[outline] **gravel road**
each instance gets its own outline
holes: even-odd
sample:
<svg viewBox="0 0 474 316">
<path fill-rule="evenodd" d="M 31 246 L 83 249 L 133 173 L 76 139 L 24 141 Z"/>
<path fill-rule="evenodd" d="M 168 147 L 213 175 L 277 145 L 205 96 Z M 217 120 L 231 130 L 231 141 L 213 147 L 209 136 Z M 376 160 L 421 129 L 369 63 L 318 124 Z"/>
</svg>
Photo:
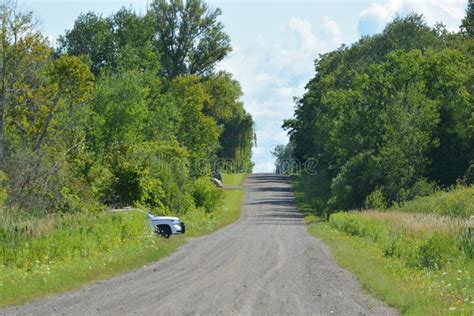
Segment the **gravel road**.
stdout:
<svg viewBox="0 0 474 316">
<path fill-rule="evenodd" d="M 0 310 L 0 314 L 69 315 L 148 315 L 152 314 L 167 315 L 190 314 L 213 315 L 365 315 L 372 314 L 393 316 L 396 312 L 364 294 L 355 278 L 337 265 L 325 245 L 308 234 L 302 218 L 295 208 L 291 186 L 287 177 L 268 174 L 254 174 L 247 177 L 245 184 L 246 196 L 239 221 L 213 234 L 191 240 L 169 257 L 139 270 L 88 286 L 80 290 L 10 309 Z"/>
</svg>

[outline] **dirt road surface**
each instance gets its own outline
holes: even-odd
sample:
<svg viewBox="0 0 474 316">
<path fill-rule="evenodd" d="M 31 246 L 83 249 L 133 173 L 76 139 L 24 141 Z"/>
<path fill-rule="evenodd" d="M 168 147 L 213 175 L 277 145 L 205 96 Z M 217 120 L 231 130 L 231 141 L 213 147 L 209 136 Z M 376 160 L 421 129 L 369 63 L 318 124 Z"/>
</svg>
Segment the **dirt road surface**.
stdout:
<svg viewBox="0 0 474 316">
<path fill-rule="evenodd" d="M 291 186 L 287 177 L 268 174 L 254 174 L 247 177 L 245 184 L 246 195 L 240 221 L 211 235 L 191 240 L 171 256 L 134 272 L 90 285 L 80 290 L 10 309 L 0 310 L 0 314 L 67 315 L 180 315 L 184 314 L 217 315 L 392 315 L 396 312 L 364 294 L 355 278 L 337 265 L 324 244 L 308 234 L 302 218 L 295 208 Z"/>
</svg>

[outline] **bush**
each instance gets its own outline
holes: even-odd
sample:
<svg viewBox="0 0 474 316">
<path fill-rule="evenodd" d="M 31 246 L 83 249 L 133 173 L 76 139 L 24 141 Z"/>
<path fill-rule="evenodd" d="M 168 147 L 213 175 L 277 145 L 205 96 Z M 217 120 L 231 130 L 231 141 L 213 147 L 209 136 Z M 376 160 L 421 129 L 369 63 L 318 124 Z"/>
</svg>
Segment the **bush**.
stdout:
<svg viewBox="0 0 474 316">
<path fill-rule="evenodd" d="M 466 172 L 464 177 L 464 181 L 466 185 L 474 185 L 474 163 L 472 163 L 468 168 Z"/>
<path fill-rule="evenodd" d="M 400 206 L 394 207 L 392 210 L 413 213 L 432 213 L 440 215 L 446 215 L 456 217 L 468 218 L 474 215 L 474 187 L 467 187 L 459 186 L 447 192 L 439 191 L 429 196 L 418 197 L 410 201 L 405 202 Z"/>
<path fill-rule="evenodd" d="M 362 153 L 352 158 L 342 167 L 340 173 L 332 180 L 331 187 L 332 196 L 328 203 L 331 209 L 350 209 L 363 207 L 365 199 L 372 190 L 376 187 L 377 180 L 380 176 L 379 173 L 380 168 L 379 163 L 376 158 L 369 153 Z"/>
<path fill-rule="evenodd" d="M 82 177 L 77 175 L 77 171 L 68 154 L 58 154 L 58 148 L 47 147 L 45 144 L 40 151 L 34 151 L 25 147 L 17 147 L 14 152 L 10 152 L 6 159 L 5 168 L 4 172 L 8 178 L 8 198 L 6 202 L 8 207 L 15 208 L 32 213 L 65 212 L 75 212 L 99 208 L 90 187 Z"/>
<path fill-rule="evenodd" d="M 191 180 L 188 167 L 189 163 L 187 150 L 175 142 L 144 142 L 139 144 L 120 147 L 109 155 L 109 162 L 114 181 L 106 194 L 105 203 L 121 206 L 132 205 L 154 210 L 160 213 L 184 213 L 193 208 L 193 202 L 191 194 Z"/>
<path fill-rule="evenodd" d="M 3 208 L 8 197 L 8 189 L 7 185 L 8 177 L 4 172 L 0 170 L 0 209 Z"/>
<path fill-rule="evenodd" d="M 426 179 L 422 178 L 415 182 L 415 183 L 411 188 L 407 189 L 402 189 L 400 192 L 400 197 L 401 201 L 408 201 L 413 199 L 417 197 L 422 197 L 431 195 L 440 189 L 438 187 L 435 183 L 431 182 L 430 182 Z"/>
<path fill-rule="evenodd" d="M 220 202 L 223 195 L 223 192 L 219 189 L 213 184 L 211 183 L 210 179 L 204 177 L 196 180 L 193 185 L 192 195 L 195 203 L 196 207 L 202 207 L 207 213 L 215 211 Z"/>
<path fill-rule="evenodd" d="M 365 201 L 365 207 L 368 209 L 373 209 L 382 210 L 388 208 L 388 204 L 385 199 L 381 189 L 378 188 L 368 195 Z"/>
<path fill-rule="evenodd" d="M 446 260 L 445 255 L 446 250 L 449 249 L 449 244 L 446 239 L 437 234 L 436 234 L 427 240 L 418 248 L 417 253 L 417 262 L 420 268 L 439 268 L 443 265 Z"/>
</svg>

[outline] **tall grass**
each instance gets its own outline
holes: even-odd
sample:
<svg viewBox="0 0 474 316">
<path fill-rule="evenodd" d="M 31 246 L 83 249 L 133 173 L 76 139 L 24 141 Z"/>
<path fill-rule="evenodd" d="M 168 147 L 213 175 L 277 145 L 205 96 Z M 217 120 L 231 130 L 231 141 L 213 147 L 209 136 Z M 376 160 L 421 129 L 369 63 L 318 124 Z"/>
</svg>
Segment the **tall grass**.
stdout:
<svg viewBox="0 0 474 316">
<path fill-rule="evenodd" d="M 428 196 L 418 197 L 413 200 L 405 202 L 401 206 L 397 206 L 391 209 L 404 212 L 415 213 L 436 214 L 457 217 L 469 218 L 470 216 L 474 216 L 474 186 L 469 187 L 459 186 L 449 191 L 440 191 Z"/>
<path fill-rule="evenodd" d="M 76 258 L 91 258 L 120 248 L 128 244 L 132 244 L 136 246 L 144 246 L 152 241 L 153 236 L 149 226 L 144 220 L 143 214 L 135 212 L 125 213 L 99 212 L 95 213 L 82 213 L 63 215 L 51 215 L 45 218 L 37 219 L 28 219 L 21 222 L 14 222 L 4 217 L 0 226 L 0 262 L 3 268 L 10 268 L 14 267 L 20 269 L 31 270 L 44 264 L 55 262 L 72 260 Z"/>
<path fill-rule="evenodd" d="M 470 218 L 473 214 L 474 204 L 474 188 L 458 187 L 449 192 L 438 192 L 430 196 L 416 198 L 402 205 L 381 211 L 339 212 L 331 215 L 327 221 L 315 215 L 317 212 L 310 205 L 312 188 L 307 188 L 304 182 L 298 177 L 293 177 L 296 201 L 306 220 L 309 232 L 316 237 L 320 238 L 328 245 L 339 264 L 353 272 L 368 291 L 389 304 L 398 308 L 403 314 L 416 315 L 437 315 L 441 314 L 474 315 L 474 282 L 471 278 L 474 274 L 474 219 Z"/>
<path fill-rule="evenodd" d="M 210 213 L 201 208 L 181 216 L 187 225 L 187 234 L 183 236 L 174 236 L 168 240 L 157 237 L 153 232 L 143 212 L 136 211 L 128 212 L 91 212 L 71 214 L 58 214 L 41 217 L 26 216 L 20 217 L 0 213 L 0 306 L 22 303 L 37 297 L 72 289 L 85 283 L 115 275 L 158 259 L 169 254 L 185 241 L 186 236 L 199 236 L 209 233 L 237 220 L 240 216 L 240 209 L 244 194 L 242 188 L 224 191 L 220 206 L 215 211 Z M 224 175 L 224 182 L 228 185 L 241 185 L 246 175 Z"/>
<path fill-rule="evenodd" d="M 474 272 L 474 246 L 472 237 L 466 232 L 471 232 L 473 223 L 464 219 L 433 214 L 425 214 L 393 212 L 364 211 L 366 212 L 343 212 L 332 214 L 329 221 L 329 226 L 345 234 L 366 240 L 375 244 L 381 256 L 386 258 L 394 263 L 398 262 L 402 264 L 393 269 L 391 273 L 402 273 L 423 280 L 418 286 L 418 294 L 428 294 L 434 301 L 430 304 L 436 305 L 445 312 L 454 311 L 474 311 L 474 304 L 473 300 L 474 286 L 471 277 Z M 431 303 L 429 301 L 417 303 L 419 304 Z"/>
<path fill-rule="evenodd" d="M 408 266 L 423 268 L 439 268 L 454 261 L 465 261 L 473 258 L 473 246 L 472 241 L 464 238 L 464 232 L 471 229 L 469 221 L 446 217 L 405 213 L 386 213 L 374 211 L 364 212 L 336 213 L 331 216 L 329 222 L 332 227 L 348 234 L 365 238 L 377 243 L 381 248 L 384 255 L 402 258 Z"/>
</svg>

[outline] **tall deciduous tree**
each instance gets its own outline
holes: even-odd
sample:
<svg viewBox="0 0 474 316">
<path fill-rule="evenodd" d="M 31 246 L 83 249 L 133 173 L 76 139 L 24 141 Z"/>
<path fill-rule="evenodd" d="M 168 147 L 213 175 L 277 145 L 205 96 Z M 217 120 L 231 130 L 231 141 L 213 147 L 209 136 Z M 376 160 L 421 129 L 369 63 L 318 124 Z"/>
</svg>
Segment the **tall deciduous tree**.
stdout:
<svg viewBox="0 0 474 316">
<path fill-rule="evenodd" d="M 337 50 L 323 55 L 316 61 L 316 76 L 307 84 L 307 91 L 297 104 L 294 118 L 285 122 L 284 127 L 289 129 L 295 157 L 303 162 L 309 159 L 317 159 L 316 173 L 308 183 L 319 189 L 313 205 L 321 211 L 364 207 L 372 194 L 385 205 L 395 202 L 399 202 L 430 191 L 437 185 L 448 186 L 463 178 L 473 160 L 474 139 L 472 131 L 473 121 L 472 85 L 473 77 L 471 39 L 440 31 L 439 27 L 433 28 L 428 27 L 421 15 L 411 14 L 404 18 L 398 18 L 386 26 L 382 33 L 362 39 L 350 47 L 344 46 Z"/>
<path fill-rule="evenodd" d="M 16 92 L 14 87 L 18 80 L 18 76 L 22 75 L 18 68 L 21 67 L 21 60 L 25 60 L 25 56 L 31 47 L 44 47 L 45 39 L 40 33 L 34 30 L 32 22 L 32 13 L 21 13 L 17 11 L 15 3 L 9 3 L 5 2 L 0 5 L 0 102 L 0 164 L 4 164 L 5 154 L 5 133 L 7 117 L 9 110 L 13 105 L 11 101 Z M 34 54 L 38 51 L 32 51 Z"/>
<path fill-rule="evenodd" d="M 212 72 L 217 62 L 221 61 L 231 50 L 230 39 L 223 29 L 223 24 L 217 20 L 221 13 L 220 9 L 211 10 L 206 3 L 201 0 L 155 0 L 151 6 L 154 21 L 156 50 L 161 54 L 162 73 L 171 80 L 180 75 L 205 75 Z"/>
<path fill-rule="evenodd" d="M 92 72 L 97 75 L 102 67 L 112 66 L 115 60 L 114 56 L 115 52 L 111 21 L 93 12 L 89 12 L 79 16 L 74 23 L 74 26 L 72 30 L 67 31 L 65 35 L 59 38 L 59 42 L 61 50 L 69 54 L 78 56 L 83 55 L 90 58 Z"/>
</svg>

